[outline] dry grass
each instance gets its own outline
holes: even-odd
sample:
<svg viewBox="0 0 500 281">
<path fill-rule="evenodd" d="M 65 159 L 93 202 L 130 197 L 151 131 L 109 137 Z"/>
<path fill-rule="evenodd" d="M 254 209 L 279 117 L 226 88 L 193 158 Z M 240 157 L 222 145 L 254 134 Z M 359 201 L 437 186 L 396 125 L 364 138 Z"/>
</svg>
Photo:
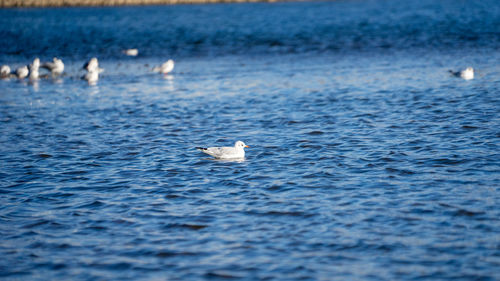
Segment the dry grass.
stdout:
<svg viewBox="0 0 500 281">
<path fill-rule="evenodd" d="M 0 7 L 51 7 L 74 6 L 110 6 L 133 5 L 152 5 L 175 4 L 189 4 L 212 3 L 224 3 L 247 2 L 274 2 L 277 0 L 0 0 Z"/>
</svg>

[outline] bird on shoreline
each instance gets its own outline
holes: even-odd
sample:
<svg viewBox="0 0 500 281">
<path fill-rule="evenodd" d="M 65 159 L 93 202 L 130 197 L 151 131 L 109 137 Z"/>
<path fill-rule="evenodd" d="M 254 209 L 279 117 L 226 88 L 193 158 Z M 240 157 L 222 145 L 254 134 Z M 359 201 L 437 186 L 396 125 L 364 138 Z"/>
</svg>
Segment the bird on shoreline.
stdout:
<svg viewBox="0 0 500 281">
<path fill-rule="evenodd" d="M 237 141 L 234 146 L 235 147 L 211 147 L 205 148 L 201 147 L 197 147 L 195 148 L 215 158 L 220 159 L 236 159 L 243 158 L 245 157 L 245 153 L 244 148 L 248 148 L 250 146 L 245 145 L 245 143 L 241 141 Z"/>
<path fill-rule="evenodd" d="M 456 71 L 449 70 L 450 74 L 456 77 L 459 77 L 465 80 L 470 80 L 474 78 L 474 70 L 472 67 L 468 67 L 465 69 L 460 71 L 454 72 Z"/>
<path fill-rule="evenodd" d="M 172 71 L 174 68 L 174 61 L 171 59 L 169 59 L 161 65 L 159 66 L 154 67 L 153 70 L 154 72 L 158 72 L 163 74 L 165 75 Z"/>
<path fill-rule="evenodd" d="M 60 75 L 63 73 L 64 69 L 64 64 L 61 59 L 54 57 L 53 60 L 53 62 L 47 62 L 42 64 L 41 67 L 46 69 L 50 71 L 54 76 Z"/>
</svg>

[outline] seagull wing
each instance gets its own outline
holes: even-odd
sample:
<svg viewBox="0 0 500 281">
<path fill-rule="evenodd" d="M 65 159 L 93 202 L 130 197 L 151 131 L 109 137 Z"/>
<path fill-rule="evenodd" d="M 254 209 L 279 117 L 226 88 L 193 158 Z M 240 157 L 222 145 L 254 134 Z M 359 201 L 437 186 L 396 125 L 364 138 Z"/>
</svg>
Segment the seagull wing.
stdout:
<svg viewBox="0 0 500 281">
<path fill-rule="evenodd" d="M 204 148 L 198 147 L 196 148 L 203 152 L 216 158 L 231 158 L 232 155 L 236 155 L 237 153 L 236 149 L 233 147 L 214 147 Z"/>
</svg>

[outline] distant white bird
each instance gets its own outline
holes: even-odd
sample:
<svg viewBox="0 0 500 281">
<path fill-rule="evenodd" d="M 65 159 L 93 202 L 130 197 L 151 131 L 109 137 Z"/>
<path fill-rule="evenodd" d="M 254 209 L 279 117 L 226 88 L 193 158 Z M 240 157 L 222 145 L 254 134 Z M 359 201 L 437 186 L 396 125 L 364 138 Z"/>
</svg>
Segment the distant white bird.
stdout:
<svg viewBox="0 0 500 281">
<path fill-rule="evenodd" d="M 53 60 L 53 62 L 47 62 L 42 64 L 41 67 L 46 69 L 50 71 L 53 75 L 59 75 L 63 73 L 64 69 L 64 64 L 61 59 L 54 57 Z"/>
<path fill-rule="evenodd" d="M 250 146 L 245 145 L 245 143 L 241 141 L 237 141 L 234 146 L 235 147 L 208 147 L 210 148 L 196 147 L 196 148 L 201 151 L 218 159 L 232 159 L 243 158 L 245 157 L 245 153 L 244 148 L 248 148 Z"/>
<path fill-rule="evenodd" d="M 0 78 L 6 78 L 10 77 L 11 70 L 9 66 L 7 65 L 2 65 L 0 69 Z"/>
<path fill-rule="evenodd" d="M 474 70 L 472 67 L 468 67 L 464 70 L 460 70 L 462 71 L 455 72 L 451 70 L 448 71 L 454 76 L 459 77 L 465 80 L 470 80 L 474 78 Z"/>
<path fill-rule="evenodd" d="M 163 74 L 167 74 L 173 70 L 174 68 L 174 61 L 171 59 L 170 59 L 166 61 L 166 62 L 159 66 L 154 67 L 153 70 L 154 72 L 158 72 Z"/>
<path fill-rule="evenodd" d="M 40 62 L 39 58 L 35 58 L 32 64 L 29 65 L 29 79 L 31 80 L 35 80 L 39 79 L 39 72 Z"/>
<path fill-rule="evenodd" d="M 82 78 L 87 81 L 88 81 L 89 84 L 94 84 L 98 81 L 99 77 L 99 72 L 97 71 L 93 71 L 85 74 Z"/>
<path fill-rule="evenodd" d="M 128 56 L 137 56 L 138 54 L 138 49 L 134 48 L 135 49 L 129 49 L 123 50 L 123 53 Z"/>
<path fill-rule="evenodd" d="M 104 69 L 99 68 L 98 58 L 92 57 L 88 62 L 84 64 L 83 69 L 87 70 L 88 72 L 92 72 L 96 71 L 98 72 L 102 72 Z"/>
<path fill-rule="evenodd" d="M 20 67 L 16 69 L 15 74 L 18 79 L 23 79 L 27 77 L 29 73 L 29 70 L 27 65 Z"/>
<path fill-rule="evenodd" d="M 99 77 L 99 73 L 103 71 L 103 69 L 99 68 L 98 62 L 97 58 L 93 57 L 85 64 L 83 68 L 87 70 L 87 74 L 86 74 L 81 78 L 85 80 L 90 84 L 94 84 L 98 81 Z"/>
</svg>

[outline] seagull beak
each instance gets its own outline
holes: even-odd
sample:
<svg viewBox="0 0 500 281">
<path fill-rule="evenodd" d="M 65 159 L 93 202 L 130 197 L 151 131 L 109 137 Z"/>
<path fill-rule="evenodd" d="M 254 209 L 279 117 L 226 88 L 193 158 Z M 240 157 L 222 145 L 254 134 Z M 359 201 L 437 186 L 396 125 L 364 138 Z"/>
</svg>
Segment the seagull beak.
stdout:
<svg viewBox="0 0 500 281">
<path fill-rule="evenodd" d="M 243 147 L 248 148 L 251 146 L 246 145 Z"/>
</svg>

